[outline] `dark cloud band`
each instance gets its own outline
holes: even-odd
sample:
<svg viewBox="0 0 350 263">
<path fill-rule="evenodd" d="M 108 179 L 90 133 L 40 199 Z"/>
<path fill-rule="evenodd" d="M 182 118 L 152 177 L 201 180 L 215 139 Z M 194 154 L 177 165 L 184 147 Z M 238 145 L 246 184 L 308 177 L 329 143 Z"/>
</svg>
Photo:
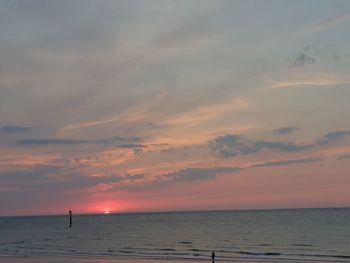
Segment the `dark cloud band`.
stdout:
<svg viewBox="0 0 350 263">
<path fill-rule="evenodd" d="M 30 127 L 12 126 L 2 126 L 1 128 L 2 132 L 7 133 L 24 133 L 32 131 Z"/>
</svg>

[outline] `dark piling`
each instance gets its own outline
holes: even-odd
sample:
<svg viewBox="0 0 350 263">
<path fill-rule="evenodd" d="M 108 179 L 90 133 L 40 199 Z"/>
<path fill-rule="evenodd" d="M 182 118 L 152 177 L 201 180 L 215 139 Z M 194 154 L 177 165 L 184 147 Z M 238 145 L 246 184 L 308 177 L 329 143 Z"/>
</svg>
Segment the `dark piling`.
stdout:
<svg viewBox="0 0 350 263">
<path fill-rule="evenodd" d="M 69 210 L 69 227 L 72 227 L 72 212 L 73 211 Z"/>
</svg>

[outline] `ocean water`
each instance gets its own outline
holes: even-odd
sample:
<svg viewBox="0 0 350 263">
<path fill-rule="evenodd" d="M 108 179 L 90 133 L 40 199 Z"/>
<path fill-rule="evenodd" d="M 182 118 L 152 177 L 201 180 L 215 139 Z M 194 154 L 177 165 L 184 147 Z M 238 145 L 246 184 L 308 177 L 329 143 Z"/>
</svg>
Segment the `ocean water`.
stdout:
<svg viewBox="0 0 350 263">
<path fill-rule="evenodd" d="M 27 257 L 38 256 L 57 256 L 91 258 L 141 258 L 164 259 L 209 259 L 214 249 L 218 260 L 233 260 L 246 259 L 290 262 L 288 261 L 345 262 L 350 262 L 350 209 L 340 209 L 267 210 L 263 211 L 187 212 L 95 215 L 79 215 L 73 216 L 73 228 L 68 227 L 68 216 L 7 217 L 0 218 L 0 256 L 23 256 Z"/>
</svg>

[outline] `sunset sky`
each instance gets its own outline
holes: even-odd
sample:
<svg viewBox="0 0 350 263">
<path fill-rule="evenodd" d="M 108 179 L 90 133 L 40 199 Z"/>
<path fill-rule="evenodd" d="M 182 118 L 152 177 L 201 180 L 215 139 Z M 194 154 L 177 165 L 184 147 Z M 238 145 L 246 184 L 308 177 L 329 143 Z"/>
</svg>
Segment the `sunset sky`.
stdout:
<svg viewBox="0 0 350 263">
<path fill-rule="evenodd" d="M 77 213 L 189 210 L 327 207 L 350 206 L 350 1 L 332 0 L 289 1 L 271 0 L 215 1 L 211 0 L 107 1 L 84 0 L 40 1 L 0 0 L 0 215 L 17 215 L 66 213 L 70 209 Z"/>
</svg>

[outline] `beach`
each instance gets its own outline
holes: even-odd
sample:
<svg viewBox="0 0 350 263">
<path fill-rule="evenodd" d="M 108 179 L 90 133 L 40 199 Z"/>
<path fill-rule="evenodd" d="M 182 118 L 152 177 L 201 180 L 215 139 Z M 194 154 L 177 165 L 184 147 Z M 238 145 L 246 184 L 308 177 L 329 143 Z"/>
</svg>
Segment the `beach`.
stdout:
<svg viewBox="0 0 350 263">
<path fill-rule="evenodd" d="M 58 262 L 73 263 L 203 263 L 208 262 L 212 263 L 210 259 L 206 260 L 174 260 L 146 259 L 92 259 L 78 258 L 56 257 L 51 257 L 47 258 L 41 257 L 26 258 L 10 257 L 0 257 L 0 263 L 54 263 Z M 260 261 L 242 260 L 222 261 L 218 260 L 215 262 L 236 263 L 282 263 L 286 261 L 275 261 L 266 260 Z M 304 261 L 302 262 L 298 261 L 298 263 L 315 263 L 315 261 Z M 292 261 L 288 261 L 286 262 L 294 262 Z"/>
</svg>

